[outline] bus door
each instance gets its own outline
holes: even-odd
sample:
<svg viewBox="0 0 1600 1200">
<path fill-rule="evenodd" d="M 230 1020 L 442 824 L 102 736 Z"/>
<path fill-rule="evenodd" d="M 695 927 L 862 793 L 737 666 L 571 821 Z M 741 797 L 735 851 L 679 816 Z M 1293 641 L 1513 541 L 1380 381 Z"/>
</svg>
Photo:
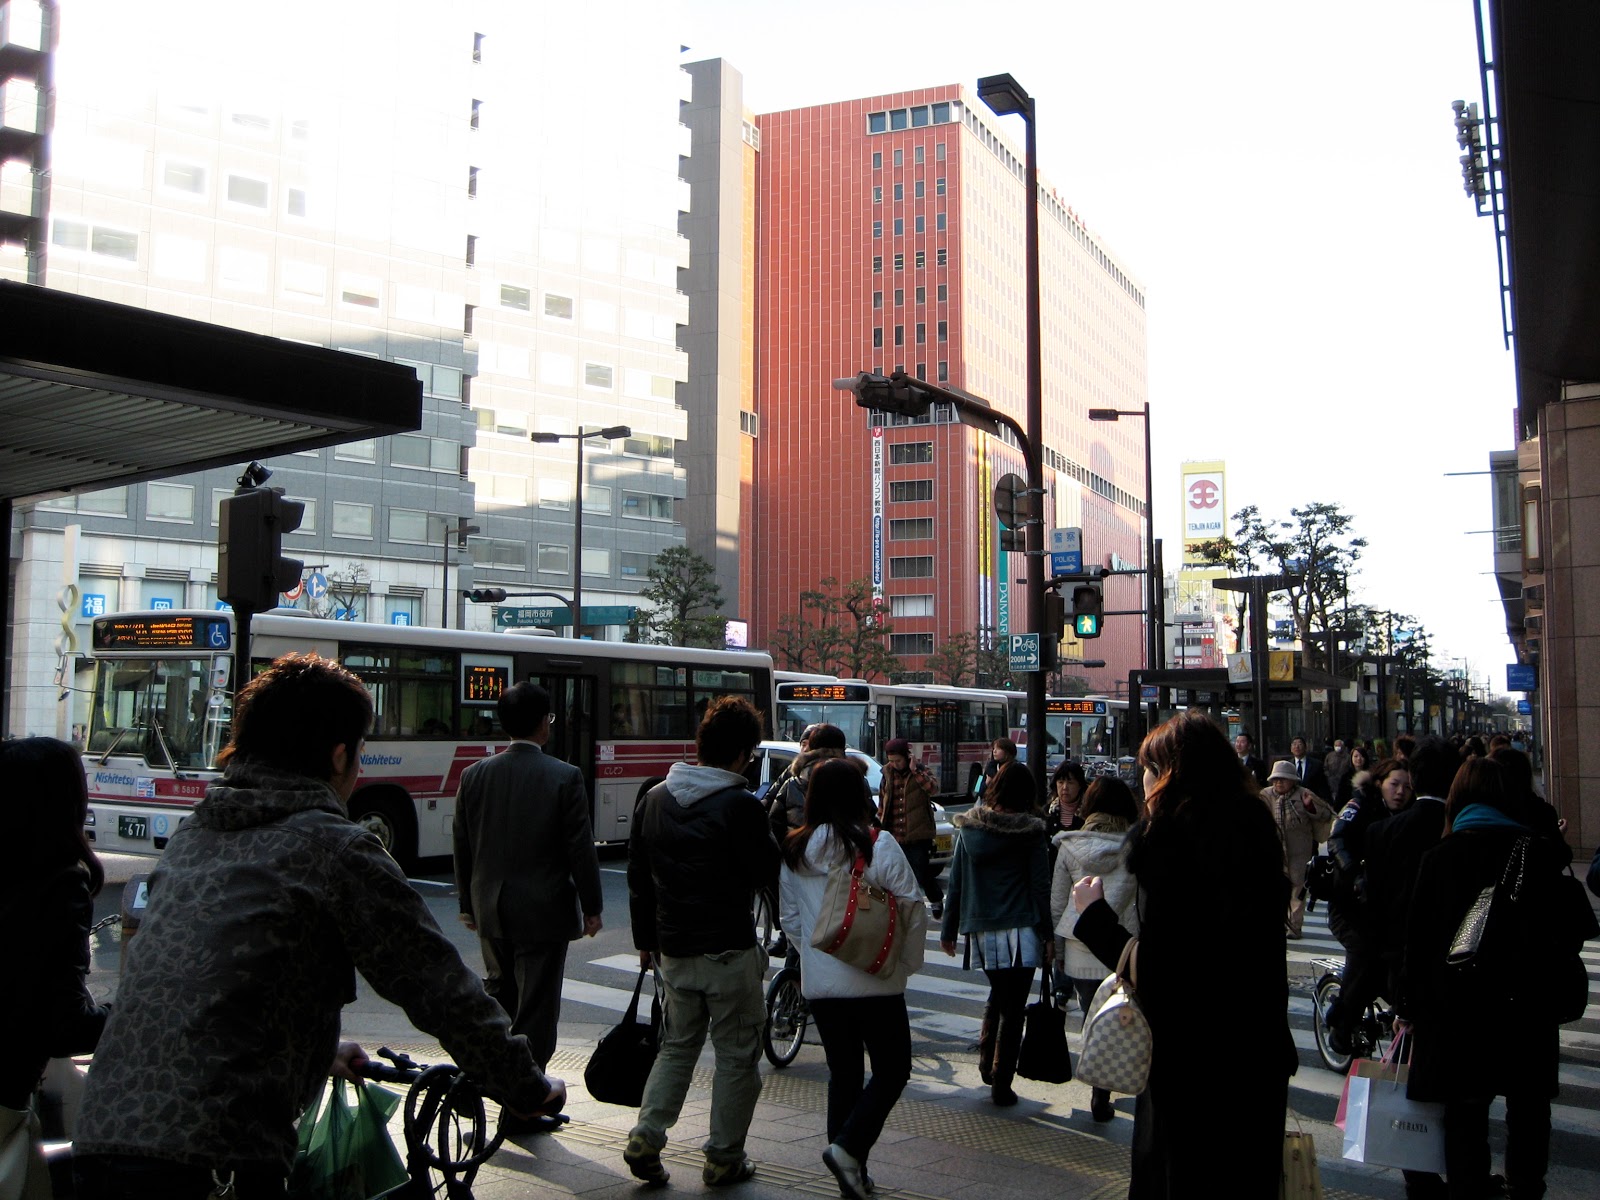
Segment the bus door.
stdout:
<svg viewBox="0 0 1600 1200">
<path fill-rule="evenodd" d="M 602 815 L 594 809 L 597 793 L 595 777 L 595 709 L 596 681 L 593 676 L 544 672 L 531 675 L 531 681 L 543 687 L 550 693 L 552 718 L 549 737 L 544 747 L 545 752 L 580 769 L 588 798 L 594 835 L 600 837 Z"/>
<path fill-rule="evenodd" d="M 940 790 L 946 793 L 960 791 L 959 773 L 960 763 L 961 715 L 959 701 L 941 701 L 937 706 L 936 729 L 936 739 L 940 747 Z"/>
</svg>

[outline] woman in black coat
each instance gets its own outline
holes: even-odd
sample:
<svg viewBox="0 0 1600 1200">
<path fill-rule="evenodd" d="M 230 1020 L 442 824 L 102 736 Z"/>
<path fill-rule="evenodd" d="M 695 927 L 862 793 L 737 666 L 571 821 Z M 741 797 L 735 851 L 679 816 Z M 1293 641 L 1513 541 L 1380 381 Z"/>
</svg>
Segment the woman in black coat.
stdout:
<svg viewBox="0 0 1600 1200">
<path fill-rule="evenodd" d="M 1132 968 L 1136 994 L 1152 1028 L 1154 1051 L 1148 1086 L 1136 1101 L 1130 1198 L 1142 1199 L 1226 1194 L 1246 1200 L 1276 1200 L 1280 1190 L 1288 1079 L 1297 1062 L 1287 1018 L 1288 992 L 1283 918 L 1289 890 L 1276 825 L 1221 730 L 1201 713 L 1184 713 L 1148 734 L 1140 749 L 1148 816 L 1129 832 L 1128 866 L 1140 884 L 1140 931 Z M 1099 880 L 1091 876 L 1074 886 L 1075 936 L 1113 970 L 1129 935 L 1102 896 Z M 1221 1177 L 1201 1165 L 1226 1161 Z M 1232 1031 L 1226 1047 L 1218 1037 L 1222 1029 Z"/>
<path fill-rule="evenodd" d="M 10 1032 L 16 1048 L 0 1062 L 0 1108 L 27 1111 L 49 1059 L 93 1051 L 104 1025 L 108 1010 L 92 1001 L 86 986 L 89 958 L 88 930 L 93 920 L 93 900 L 104 880 L 103 870 L 84 836 L 87 796 L 83 764 L 76 748 L 51 738 L 37 737 L 0 742 L 0 779 L 5 779 L 4 821 L 7 833 L 0 861 L 0 919 L 8 977 L 0 992 L 0 1027 Z"/>
<path fill-rule="evenodd" d="M 1517 798 L 1507 792 L 1503 765 L 1481 757 L 1462 764 L 1448 793 L 1446 837 L 1423 857 L 1409 913 L 1397 1008 L 1397 1033 L 1409 1028 L 1415 1037 L 1408 1088 L 1410 1099 L 1444 1102 L 1446 1171 L 1451 1199 L 1486 1196 L 1489 1177 L 1488 1109 L 1495 1095 L 1507 1099 L 1505 1183 L 1510 1197 L 1542 1197 L 1549 1154 L 1550 1102 L 1558 1093 L 1558 1026 L 1582 1016 L 1589 985 L 1579 956 L 1583 942 L 1598 931 L 1594 915 L 1575 880 L 1564 882 L 1571 851 L 1558 837 L 1543 835 L 1514 819 Z M 1483 889 L 1502 882 L 1476 952 L 1465 964 L 1446 962 L 1465 915 Z"/>
</svg>

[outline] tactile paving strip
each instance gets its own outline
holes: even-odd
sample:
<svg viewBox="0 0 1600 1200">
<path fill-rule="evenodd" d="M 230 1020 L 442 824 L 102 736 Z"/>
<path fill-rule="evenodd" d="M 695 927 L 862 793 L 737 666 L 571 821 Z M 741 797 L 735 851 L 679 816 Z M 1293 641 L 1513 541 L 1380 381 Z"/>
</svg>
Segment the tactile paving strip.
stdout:
<svg viewBox="0 0 1600 1200">
<path fill-rule="evenodd" d="M 1056 1168 L 1107 1180 L 1106 1184 L 1084 1200 L 1107 1200 L 1125 1193 L 1130 1170 L 1128 1149 L 1079 1131 L 1036 1119 L 994 1116 L 955 1109 L 933 1101 L 903 1098 L 892 1111 L 886 1127 L 952 1145 L 1013 1158 L 1033 1165 Z M 826 1082 L 774 1071 L 763 1078 L 762 1101 L 805 1111 L 826 1112 Z M 837 1197 L 838 1187 L 831 1174 L 761 1161 L 761 1177 L 810 1196 Z M 627 1132 L 573 1121 L 554 1136 L 599 1148 L 614 1148 L 619 1156 L 627 1140 Z M 547 1066 L 555 1074 L 580 1081 L 589 1056 L 586 1052 L 558 1051 Z M 661 1155 L 671 1165 L 697 1174 L 704 1160 L 697 1147 L 670 1142 Z M 418 1043 L 392 1046 L 424 1063 L 445 1057 L 438 1044 Z M 876 1194 L 906 1200 L 942 1200 L 934 1195 L 881 1187 Z M 1324 1200 L 1367 1200 L 1361 1194 L 1324 1187 Z M 691 1086 L 709 1089 L 714 1072 L 697 1068 Z"/>
</svg>

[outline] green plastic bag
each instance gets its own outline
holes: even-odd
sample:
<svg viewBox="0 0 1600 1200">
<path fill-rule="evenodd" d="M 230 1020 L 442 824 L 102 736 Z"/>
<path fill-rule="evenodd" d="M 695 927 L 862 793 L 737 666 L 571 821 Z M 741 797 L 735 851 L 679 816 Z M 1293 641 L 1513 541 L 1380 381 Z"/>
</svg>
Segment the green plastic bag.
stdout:
<svg viewBox="0 0 1600 1200">
<path fill-rule="evenodd" d="M 290 1178 L 289 1194 L 295 1200 L 377 1200 L 409 1182 L 408 1173 L 388 1133 L 387 1123 L 401 1100 L 398 1094 L 368 1082 L 355 1087 L 356 1103 L 351 1106 L 345 1080 L 333 1078 L 301 1118 L 298 1150 Z"/>
</svg>

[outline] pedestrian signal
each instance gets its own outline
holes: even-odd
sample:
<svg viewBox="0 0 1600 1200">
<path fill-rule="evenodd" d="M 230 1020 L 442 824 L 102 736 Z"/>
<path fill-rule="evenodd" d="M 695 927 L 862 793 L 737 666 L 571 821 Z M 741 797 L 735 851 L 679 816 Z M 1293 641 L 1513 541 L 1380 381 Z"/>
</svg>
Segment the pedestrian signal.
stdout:
<svg viewBox="0 0 1600 1200">
<path fill-rule="evenodd" d="M 1097 583 L 1080 583 L 1074 587 L 1072 597 L 1073 629 L 1077 638 L 1082 639 L 1098 638 L 1101 634 L 1103 621 L 1103 598 L 1101 585 Z"/>
</svg>

